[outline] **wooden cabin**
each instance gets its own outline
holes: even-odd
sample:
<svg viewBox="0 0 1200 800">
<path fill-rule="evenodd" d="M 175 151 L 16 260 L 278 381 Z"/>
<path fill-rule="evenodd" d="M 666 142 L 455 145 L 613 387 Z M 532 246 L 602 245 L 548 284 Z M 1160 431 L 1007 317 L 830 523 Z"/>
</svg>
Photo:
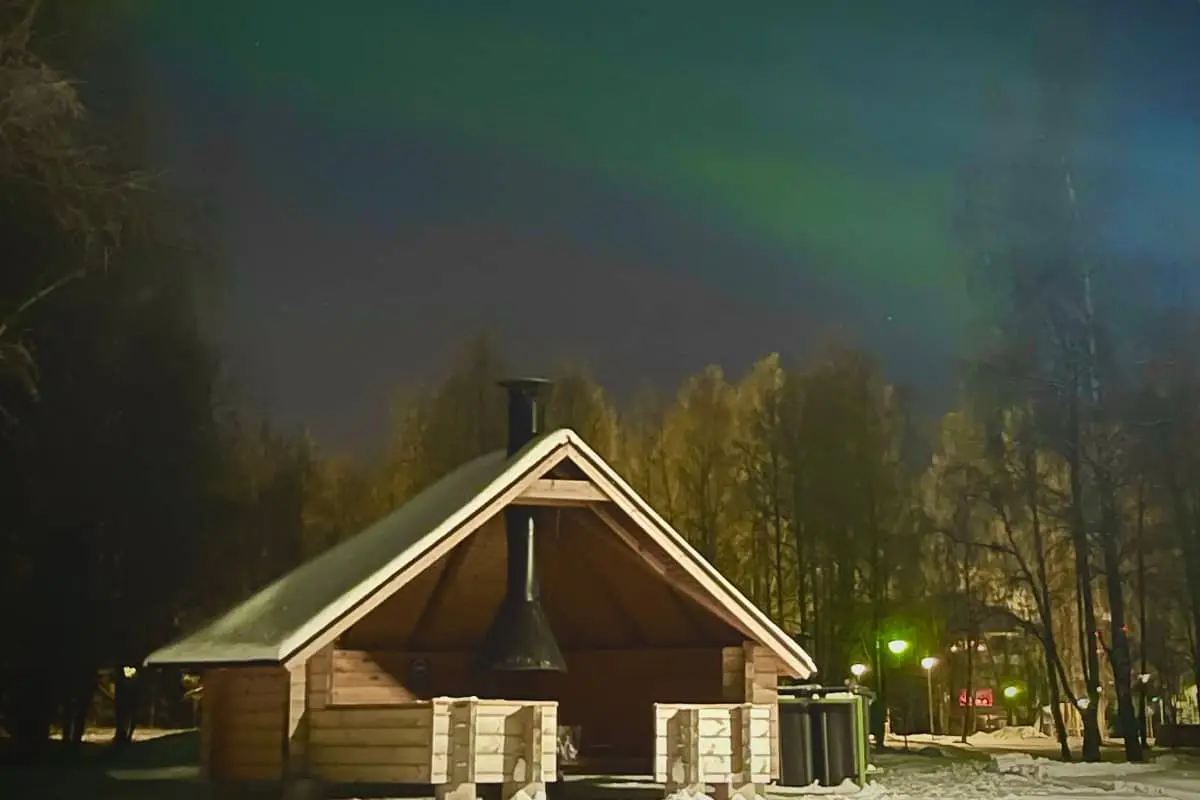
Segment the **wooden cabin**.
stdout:
<svg viewBox="0 0 1200 800">
<path fill-rule="evenodd" d="M 816 668 L 802 648 L 713 568 L 574 432 L 563 428 L 466 464 L 370 528 L 296 569 L 211 624 L 150 656 L 146 664 L 185 666 L 203 670 L 202 766 L 214 781 L 277 781 L 300 775 L 337 783 L 433 783 L 448 797 L 455 785 L 494 782 L 512 786 L 556 780 L 556 734 L 566 729 L 577 731 L 580 767 L 591 772 L 649 774 L 654 767 L 661 704 L 755 704 L 769 707 L 769 735 L 776 739 L 776 679 L 809 676 Z M 542 608 L 567 669 L 563 671 L 494 672 L 480 669 L 478 653 L 507 591 L 505 508 L 529 509 Z M 777 748 L 772 747 L 771 775 L 778 775 Z"/>
</svg>

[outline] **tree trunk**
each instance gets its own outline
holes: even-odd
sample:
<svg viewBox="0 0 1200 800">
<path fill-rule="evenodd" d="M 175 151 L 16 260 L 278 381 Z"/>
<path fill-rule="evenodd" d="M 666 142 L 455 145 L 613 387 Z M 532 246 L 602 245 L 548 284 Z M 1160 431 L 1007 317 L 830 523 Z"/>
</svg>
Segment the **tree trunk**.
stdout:
<svg viewBox="0 0 1200 800">
<path fill-rule="evenodd" d="M 1148 626 L 1145 578 L 1145 516 L 1146 512 L 1145 481 L 1139 482 L 1138 493 L 1136 532 L 1137 539 L 1136 562 L 1139 624 L 1140 654 L 1139 697 L 1138 734 L 1143 750 L 1148 749 L 1147 706 L 1147 684 L 1141 679 L 1141 675 L 1148 675 L 1148 663 L 1147 630 Z"/>
<path fill-rule="evenodd" d="M 964 584 L 967 606 L 966 663 L 965 696 L 964 714 L 961 738 L 962 743 L 967 743 L 969 736 L 974 733 L 975 719 L 974 660 L 976 643 L 973 638 L 975 634 L 974 605 L 972 597 L 971 566 L 971 544 L 965 544 L 963 564 Z"/>
<path fill-rule="evenodd" d="M 1163 459 L 1166 464 L 1167 486 L 1171 499 L 1176 532 L 1182 553 L 1185 578 L 1188 594 L 1188 608 L 1190 612 L 1192 627 L 1190 639 L 1193 675 L 1196 684 L 1200 686 L 1200 551 L 1197 521 L 1192 507 L 1186 498 L 1174 465 L 1175 456 L 1169 443 L 1163 442 Z"/>
<path fill-rule="evenodd" d="M 76 671 L 63 705 L 62 737 L 65 746 L 72 750 L 82 744 L 86 730 L 87 720 L 90 713 L 96 685 L 96 670 L 89 668 L 83 668 Z"/>
<path fill-rule="evenodd" d="M 884 557 L 881 531 L 878 523 L 875 505 L 877 501 L 873 485 L 868 490 L 865 501 L 868 505 L 868 524 L 870 536 L 869 579 L 869 593 L 871 605 L 871 620 L 872 640 L 875 644 L 875 650 L 878 654 L 887 597 L 887 589 L 883 567 Z M 884 683 L 883 714 L 879 724 L 886 736 L 888 709 L 888 687 Z M 910 726 L 906 708 L 904 723 L 906 731 Z M 878 668 L 882 671 L 885 667 L 879 663 Z M 884 738 L 878 740 L 883 744 Z"/>
<path fill-rule="evenodd" d="M 1048 681 L 1049 699 L 1056 738 L 1058 742 L 1061 756 L 1064 762 L 1070 762 L 1072 758 L 1065 720 L 1062 710 L 1062 695 L 1056 669 L 1058 656 L 1055 642 L 1051 632 L 1048 638 L 1043 642 Z"/>
<path fill-rule="evenodd" d="M 1070 490 L 1070 531 L 1074 554 L 1076 585 L 1081 613 L 1081 645 L 1083 652 L 1087 705 L 1082 711 L 1083 735 L 1083 761 L 1096 762 L 1100 760 L 1102 739 L 1098 724 L 1100 665 L 1097 651 L 1098 643 L 1090 560 L 1090 546 L 1083 504 L 1083 489 L 1080 406 L 1077 394 L 1071 397 L 1068 426 L 1067 461 Z"/>
<path fill-rule="evenodd" d="M 113 684 L 114 688 L 114 720 L 115 728 L 113 741 L 114 745 L 120 747 L 132 742 L 136 721 L 137 695 L 137 678 L 126 678 L 122 667 L 115 667 L 114 672 Z"/>
<path fill-rule="evenodd" d="M 1113 674 L 1118 708 L 1118 722 L 1124 742 L 1126 758 L 1133 764 L 1144 760 L 1141 738 L 1136 728 L 1137 720 L 1132 693 L 1132 662 L 1125 616 L 1124 588 L 1121 573 L 1121 560 L 1117 545 L 1116 510 L 1106 504 L 1102 552 L 1104 557 L 1106 584 L 1111 616 L 1111 641 L 1110 663 Z"/>
<path fill-rule="evenodd" d="M 1059 679 L 1061 664 L 1054 627 L 1054 603 L 1048 580 L 1045 536 L 1042 526 L 1041 508 L 1038 493 L 1038 472 L 1037 453 L 1026 449 L 1023 459 L 1026 502 L 1030 516 L 1030 525 L 1033 542 L 1037 585 L 1034 589 L 1042 625 L 1041 641 L 1046 665 L 1052 718 L 1063 762 L 1072 761 L 1065 720 L 1062 711 L 1062 690 Z"/>
<path fill-rule="evenodd" d="M 36 669 L 17 671 L 9 687 L 11 694 L 9 717 L 6 721 L 8 732 L 12 738 L 15 752 L 22 758 L 35 758 L 43 752 L 49 740 L 54 713 L 50 674 Z"/>
<path fill-rule="evenodd" d="M 772 519 L 773 533 L 774 567 L 776 612 L 776 619 L 781 625 L 784 620 L 784 580 L 783 557 L 783 522 L 780 506 L 779 469 L 777 459 L 773 464 Z M 801 616 L 801 632 L 803 632 L 802 618 Z M 798 572 L 801 565 L 797 564 Z"/>
</svg>

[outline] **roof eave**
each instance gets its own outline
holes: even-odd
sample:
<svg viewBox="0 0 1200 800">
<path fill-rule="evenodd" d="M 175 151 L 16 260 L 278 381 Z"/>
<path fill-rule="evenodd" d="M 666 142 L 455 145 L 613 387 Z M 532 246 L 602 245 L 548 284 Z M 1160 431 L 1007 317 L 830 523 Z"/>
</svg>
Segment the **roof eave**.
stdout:
<svg viewBox="0 0 1200 800">
<path fill-rule="evenodd" d="M 705 559 L 680 535 L 602 458 L 574 431 L 567 430 L 567 440 L 573 448 L 607 479 L 609 483 L 663 533 L 677 539 L 683 554 L 711 579 L 738 607 L 739 615 L 749 616 L 768 633 L 773 642 L 762 642 L 800 678 L 807 679 L 818 672 L 817 666 L 809 654 L 772 620 L 739 592 L 712 564 Z"/>
<path fill-rule="evenodd" d="M 233 667 L 279 666 L 283 663 L 278 649 L 269 647 L 256 651 L 244 647 L 226 648 L 218 647 L 198 649 L 171 647 L 157 651 L 146 658 L 141 665 L 145 668 L 210 668 Z"/>
<path fill-rule="evenodd" d="M 163 667 L 197 665 L 225 665 L 286 664 L 311 641 L 365 599 L 391 576 L 402 570 L 410 559 L 404 557 L 423 552 L 430 544 L 461 524 L 480 508 L 485 507 L 487 498 L 503 492 L 536 462 L 540 462 L 570 440 L 567 429 L 558 429 L 532 441 L 518 454 L 509 459 L 506 468 L 473 498 L 451 514 L 412 547 L 397 555 L 353 590 L 337 598 L 318 612 L 303 625 L 283 636 L 278 642 L 257 647 L 232 642 L 196 644 L 189 640 L 203 636 L 207 626 L 152 653 L 143 663 L 145 667 Z"/>
</svg>

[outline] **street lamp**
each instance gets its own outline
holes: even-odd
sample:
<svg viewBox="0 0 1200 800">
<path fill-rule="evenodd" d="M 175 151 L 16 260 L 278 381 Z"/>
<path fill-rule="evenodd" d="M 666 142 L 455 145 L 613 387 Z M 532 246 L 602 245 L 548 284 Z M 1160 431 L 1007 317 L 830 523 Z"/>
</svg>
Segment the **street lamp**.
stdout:
<svg viewBox="0 0 1200 800">
<path fill-rule="evenodd" d="M 1013 701 L 1017 698 L 1021 691 L 1018 686 L 1010 684 L 1003 688 L 1002 693 L 1005 701 L 1007 720 L 1008 725 L 1014 724 Z"/>
<path fill-rule="evenodd" d="M 850 666 L 850 673 L 856 680 L 861 679 L 869 670 L 866 664 L 859 663 L 855 663 Z"/>
<path fill-rule="evenodd" d="M 898 660 L 909 650 L 910 644 L 906 639 L 895 638 L 886 642 L 886 646 L 889 652 Z M 905 716 L 906 720 L 905 729 L 905 750 L 908 750 L 907 721 L 908 713 L 911 703 L 911 695 L 906 691 L 904 699 Z M 884 723 L 885 731 L 891 728 L 891 704 L 884 699 Z M 881 664 L 881 673 L 883 665 Z"/>
<path fill-rule="evenodd" d="M 932 691 L 932 671 L 938 665 L 939 661 L 936 657 L 928 656 L 921 659 L 920 664 L 922 668 L 926 673 L 927 679 L 927 693 L 928 715 L 931 738 L 935 734 L 934 716 L 933 711 L 934 711 Z"/>
</svg>

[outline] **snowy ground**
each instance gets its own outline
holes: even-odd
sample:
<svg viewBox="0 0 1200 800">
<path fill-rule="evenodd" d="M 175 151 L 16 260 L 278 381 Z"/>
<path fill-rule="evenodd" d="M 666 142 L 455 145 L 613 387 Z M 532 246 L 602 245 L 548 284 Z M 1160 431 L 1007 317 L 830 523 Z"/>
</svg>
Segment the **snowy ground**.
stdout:
<svg viewBox="0 0 1200 800">
<path fill-rule="evenodd" d="M 1200 758 L 1163 754 L 1150 764 L 1064 764 L 1041 756 L 1055 752 L 1053 743 L 1012 731 L 972 738 L 968 746 L 957 745 L 952 738 L 912 737 L 909 754 L 901 752 L 902 742 L 891 742 L 891 751 L 872 757 L 876 765 L 865 790 L 850 785 L 842 789 L 797 789 L 770 786 L 767 800 L 796 800 L 819 795 L 870 800 L 1085 800 L 1130 800 L 1146 798 L 1200 800 Z M 0 768 L 0 797 L 26 800 L 169 800 L 209 800 L 193 761 L 195 749 L 194 732 L 148 734 L 117 765 L 85 758 L 84 764 L 43 769 Z M 590 776 L 570 779 L 565 800 L 662 800 L 664 788 L 647 778 Z M 1107 755 L 1117 756 L 1115 747 Z"/>
<path fill-rule="evenodd" d="M 1200 760 L 1192 761 L 1172 756 L 1163 756 L 1153 764 L 1134 765 L 1118 763 L 1068 764 L 1035 757 L 1024 753 L 1000 754 L 988 760 L 886 755 L 877 759 L 880 767 L 871 774 L 871 785 L 860 792 L 848 787 L 853 796 L 875 800 L 931 800 L 935 798 L 953 798 L 957 800 L 1023 800 L 1027 798 L 1085 800 L 1129 800 L 1155 797 L 1200 800 Z M 780 790 L 779 794 L 796 795 L 795 790 Z"/>
<path fill-rule="evenodd" d="M 852 785 L 832 789 L 815 787 L 808 788 L 768 787 L 768 800 L 803 800 L 810 797 L 828 797 L 861 800 L 1057 800 L 1143 800 L 1147 798 L 1200 799 L 1200 759 L 1191 760 L 1166 754 L 1152 764 L 1134 765 L 1119 763 L 1067 764 L 1022 753 L 1003 753 L 987 758 L 964 757 L 960 752 L 940 755 L 894 752 L 877 755 L 869 784 L 864 790 Z M 572 779 L 566 796 L 574 800 L 648 800 L 663 797 L 663 787 L 647 779 L 590 777 Z"/>
<path fill-rule="evenodd" d="M 910 749 L 933 745 L 943 748 L 949 747 L 984 754 L 1019 752 L 1057 757 L 1059 746 L 1057 740 L 1026 726 L 1012 726 L 988 733 L 977 733 L 968 738 L 967 743 L 962 743 L 960 737 L 955 735 L 934 735 L 920 734 L 909 737 L 908 744 Z M 1105 756 L 1118 756 L 1121 746 L 1119 741 L 1106 742 Z M 888 745 L 895 748 L 904 748 L 905 740 L 901 737 L 889 736 Z M 1073 737 L 1068 742 L 1077 757 L 1082 743 L 1078 737 Z"/>
</svg>

